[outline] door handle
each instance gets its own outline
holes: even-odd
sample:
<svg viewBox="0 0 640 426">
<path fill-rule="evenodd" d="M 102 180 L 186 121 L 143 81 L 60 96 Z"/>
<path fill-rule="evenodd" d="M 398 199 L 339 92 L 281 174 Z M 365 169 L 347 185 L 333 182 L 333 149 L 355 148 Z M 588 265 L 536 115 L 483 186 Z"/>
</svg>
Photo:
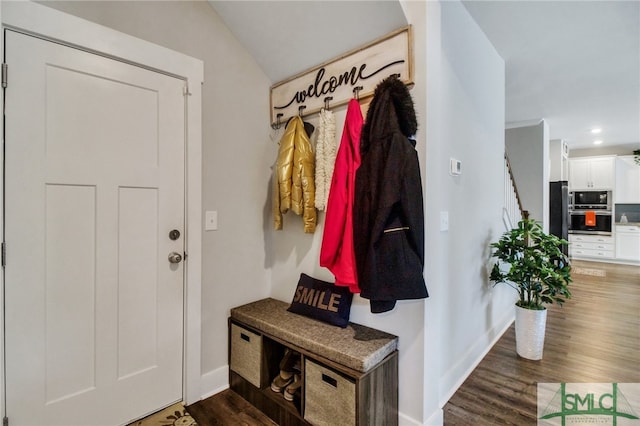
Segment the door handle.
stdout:
<svg viewBox="0 0 640 426">
<path fill-rule="evenodd" d="M 173 252 L 169 254 L 168 259 L 170 263 L 175 264 L 180 263 L 182 260 L 182 255 L 178 254 L 180 253 Z"/>
</svg>

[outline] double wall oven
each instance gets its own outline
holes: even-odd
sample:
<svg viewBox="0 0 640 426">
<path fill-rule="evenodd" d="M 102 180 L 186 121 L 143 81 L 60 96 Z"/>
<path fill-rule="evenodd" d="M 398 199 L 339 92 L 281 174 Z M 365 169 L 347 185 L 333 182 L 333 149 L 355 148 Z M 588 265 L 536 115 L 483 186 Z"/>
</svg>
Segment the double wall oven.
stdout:
<svg viewBox="0 0 640 426">
<path fill-rule="evenodd" d="M 572 191 L 569 196 L 569 212 L 570 216 L 569 233 L 578 234 L 585 234 L 608 235 L 612 235 L 612 195 L 611 191 Z"/>
</svg>

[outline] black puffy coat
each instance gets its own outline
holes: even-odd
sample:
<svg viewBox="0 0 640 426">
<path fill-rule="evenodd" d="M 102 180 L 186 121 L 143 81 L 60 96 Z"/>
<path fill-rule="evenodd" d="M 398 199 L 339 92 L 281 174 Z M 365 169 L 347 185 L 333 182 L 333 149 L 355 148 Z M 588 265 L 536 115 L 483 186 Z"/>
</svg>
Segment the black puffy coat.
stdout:
<svg viewBox="0 0 640 426">
<path fill-rule="evenodd" d="M 361 164 L 356 173 L 355 194 L 353 213 L 354 242 L 358 279 L 362 297 L 370 300 L 371 312 L 377 313 L 392 310 L 397 300 L 427 298 L 428 294 L 424 279 L 424 218 L 422 188 L 418 158 L 414 140 L 410 139 L 417 132 L 417 121 L 412 100 L 407 87 L 397 78 L 392 76 L 382 81 L 377 87 L 368 111 L 361 138 Z"/>
</svg>

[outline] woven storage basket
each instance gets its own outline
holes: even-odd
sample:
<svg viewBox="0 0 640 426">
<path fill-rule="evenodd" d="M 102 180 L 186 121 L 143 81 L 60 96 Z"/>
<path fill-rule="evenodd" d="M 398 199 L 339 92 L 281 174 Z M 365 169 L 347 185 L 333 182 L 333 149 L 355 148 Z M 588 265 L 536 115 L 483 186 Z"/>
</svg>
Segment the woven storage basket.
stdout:
<svg viewBox="0 0 640 426">
<path fill-rule="evenodd" d="M 262 336 L 232 323 L 231 328 L 231 342 L 230 369 L 234 371 L 258 388 L 261 388 L 261 368 L 262 342 Z"/>
<path fill-rule="evenodd" d="M 307 359 L 305 359 L 305 398 L 304 419 L 314 425 L 339 425 L 344 426 L 356 424 L 356 395 L 355 382 L 324 366 Z"/>
</svg>

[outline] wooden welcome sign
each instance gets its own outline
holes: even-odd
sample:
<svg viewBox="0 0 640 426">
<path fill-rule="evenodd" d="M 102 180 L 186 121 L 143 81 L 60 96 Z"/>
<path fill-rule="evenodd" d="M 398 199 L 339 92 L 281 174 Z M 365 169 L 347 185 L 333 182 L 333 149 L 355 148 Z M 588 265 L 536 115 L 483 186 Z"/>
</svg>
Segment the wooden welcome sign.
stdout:
<svg viewBox="0 0 640 426">
<path fill-rule="evenodd" d="M 354 97 L 354 89 L 359 88 L 358 95 L 361 99 L 372 95 L 377 84 L 382 80 L 392 74 L 399 74 L 402 81 L 409 86 L 413 83 L 411 26 L 406 26 L 368 44 L 276 84 L 271 87 L 270 106 L 272 123 L 285 122 L 289 118 L 302 112 L 306 115 L 318 112 L 325 104 L 325 99 L 331 96 L 330 106 L 337 106 L 347 103 L 350 98 Z"/>
</svg>

